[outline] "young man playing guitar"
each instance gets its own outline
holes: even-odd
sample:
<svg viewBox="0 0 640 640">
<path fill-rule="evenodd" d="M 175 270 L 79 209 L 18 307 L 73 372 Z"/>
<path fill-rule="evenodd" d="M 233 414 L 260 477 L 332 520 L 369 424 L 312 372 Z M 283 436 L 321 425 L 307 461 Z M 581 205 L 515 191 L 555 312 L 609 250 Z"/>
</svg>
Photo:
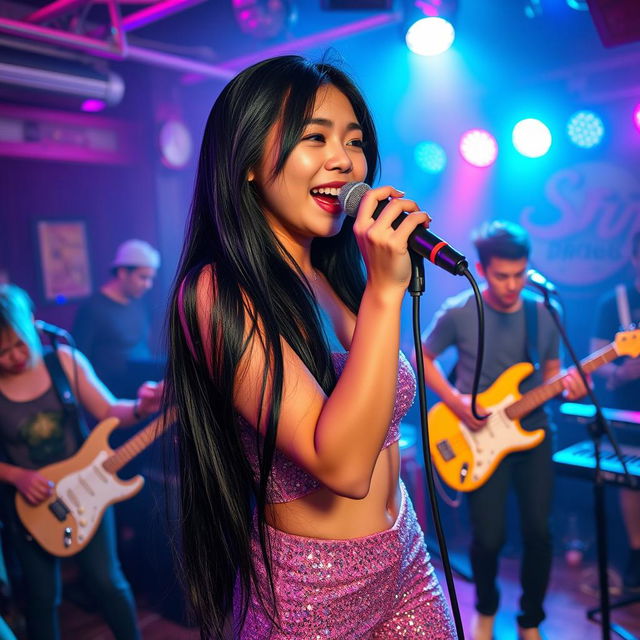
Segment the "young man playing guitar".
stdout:
<svg viewBox="0 0 640 640">
<path fill-rule="evenodd" d="M 38 468 L 69 458 L 79 450 L 83 437 L 74 405 L 65 404 L 58 394 L 56 380 L 62 375 L 81 405 L 97 419 L 116 417 L 124 427 L 133 424 L 157 411 L 163 386 L 148 382 L 141 386 L 136 400 L 117 400 L 96 376 L 90 362 L 80 353 L 61 346 L 57 351 L 57 366 L 43 356 L 43 348 L 35 329 L 30 298 L 21 288 L 4 283 L 0 287 L 0 450 L 3 460 L 0 464 L 0 482 L 13 486 L 30 505 L 37 505 L 49 499 L 55 490 L 54 483 L 39 473 Z M 76 557 L 87 583 L 100 607 L 117 640 L 139 640 L 133 595 L 116 556 L 114 519 L 111 507 L 107 508 L 93 538 Z M 40 547 L 21 525 L 10 499 L 6 501 L 3 517 L 9 531 L 9 540 L 20 560 L 27 587 L 27 627 L 29 640 L 57 640 L 60 636 L 57 611 L 61 598 L 60 560 Z"/>
<path fill-rule="evenodd" d="M 482 486 L 468 493 L 472 533 L 471 560 L 476 590 L 476 614 L 472 623 L 472 640 L 491 640 L 499 599 L 499 591 L 496 584 L 499 554 L 505 540 L 507 494 L 514 487 L 518 498 L 523 546 L 521 573 L 522 594 L 518 619 L 519 637 L 523 640 L 538 640 L 542 637 L 538 628 L 544 617 L 543 602 L 550 574 L 552 547 L 549 523 L 553 481 L 551 437 L 545 437 L 540 444 L 528 450 L 508 453 Z M 540 366 L 520 385 L 522 393 L 560 374 L 559 336 L 551 318 L 538 297 L 524 290 L 530 247 L 529 239 L 524 228 L 510 222 L 496 221 L 485 225 L 473 236 L 479 259 L 476 270 L 486 281 L 483 296 L 485 311 L 485 353 L 479 391 L 485 391 L 508 368 L 520 362 L 531 362 Z M 471 290 L 446 300 L 423 336 L 426 384 L 438 394 L 444 403 L 473 434 L 487 428 L 486 421 L 475 418 L 471 412 L 470 400 L 477 347 L 477 328 L 476 309 Z M 456 388 L 449 383 L 435 359 L 448 347 L 456 347 L 458 358 L 455 370 Z M 548 418 L 542 406 L 520 420 L 524 429 L 549 429 Z M 574 370 L 563 382 L 566 399 L 577 399 L 587 391 Z M 486 416 L 487 410 L 479 405 L 479 413 Z"/>
</svg>

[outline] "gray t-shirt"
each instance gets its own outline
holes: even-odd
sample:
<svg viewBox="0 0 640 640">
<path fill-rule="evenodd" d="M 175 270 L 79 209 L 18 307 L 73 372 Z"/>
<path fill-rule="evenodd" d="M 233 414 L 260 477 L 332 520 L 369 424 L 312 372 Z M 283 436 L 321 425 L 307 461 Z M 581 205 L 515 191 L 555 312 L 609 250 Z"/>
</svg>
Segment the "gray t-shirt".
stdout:
<svg viewBox="0 0 640 640">
<path fill-rule="evenodd" d="M 53 385 L 48 390 L 33 400 L 25 401 L 12 401 L 0 391 L 0 448 L 6 455 L 11 463 L 23 468 L 34 469 L 66 459 L 73 455 L 80 448 L 76 436 L 77 429 L 73 422 L 74 417 L 65 412 Z"/>
<path fill-rule="evenodd" d="M 463 394 L 471 393 L 477 352 L 477 312 L 474 298 L 470 290 L 446 300 L 425 332 L 423 341 L 428 352 L 435 357 L 450 347 L 456 347 L 458 358 L 455 368 L 455 385 Z M 479 392 L 486 391 L 507 368 L 520 362 L 531 361 L 528 353 L 524 304 L 518 311 L 507 313 L 498 311 L 485 304 L 485 331 L 484 360 L 479 385 Z M 541 298 L 523 289 L 522 298 L 536 300 L 538 324 L 538 355 L 541 364 L 559 357 L 559 334 Z M 548 427 L 548 418 L 543 406 L 524 417 L 521 422 L 523 427 L 529 429 Z M 523 393 L 543 383 L 541 372 L 539 368 L 521 383 L 519 390 Z"/>
</svg>

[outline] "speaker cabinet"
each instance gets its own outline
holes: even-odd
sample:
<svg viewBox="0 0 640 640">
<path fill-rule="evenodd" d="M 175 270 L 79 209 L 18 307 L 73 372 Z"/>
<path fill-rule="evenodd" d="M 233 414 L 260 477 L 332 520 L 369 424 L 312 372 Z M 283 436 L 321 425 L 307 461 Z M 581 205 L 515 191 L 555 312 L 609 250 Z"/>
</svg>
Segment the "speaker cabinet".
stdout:
<svg viewBox="0 0 640 640">
<path fill-rule="evenodd" d="M 587 0 L 593 20 L 604 46 L 612 47 L 640 40 L 640 0 Z"/>
</svg>

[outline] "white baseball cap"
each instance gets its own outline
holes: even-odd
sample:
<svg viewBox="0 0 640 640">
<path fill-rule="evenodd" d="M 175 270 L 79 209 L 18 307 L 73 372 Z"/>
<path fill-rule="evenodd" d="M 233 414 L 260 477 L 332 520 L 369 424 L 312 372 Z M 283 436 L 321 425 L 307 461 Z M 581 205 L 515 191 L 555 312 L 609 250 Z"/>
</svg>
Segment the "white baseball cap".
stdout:
<svg viewBox="0 0 640 640">
<path fill-rule="evenodd" d="M 131 239 L 122 243 L 118 248 L 111 267 L 131 266 L 132 267 L 149 267 L 154 269 L 158 269 L 160 265 L 160 255 L 158 251 L 145 241 L 136 239 Z"/>
</svg>

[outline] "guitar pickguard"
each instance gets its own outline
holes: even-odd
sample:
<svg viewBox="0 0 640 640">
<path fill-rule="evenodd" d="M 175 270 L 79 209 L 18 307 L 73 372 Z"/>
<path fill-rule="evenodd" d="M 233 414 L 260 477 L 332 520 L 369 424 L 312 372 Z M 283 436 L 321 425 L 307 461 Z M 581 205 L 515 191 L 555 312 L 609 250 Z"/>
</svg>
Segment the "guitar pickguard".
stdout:
<svg viewBox="0 0 640 640">
<path fill-rule="evenodd" d="M 109 455 L 106 451 L 101 451 L 90 464 L 78 471 L 70 473 L 59 481 L 56 486 L 56 493 L 74 517 L 77 527 L 75 535 L 77 543 L 81 544 L 93 535 L 95 529 L 100 522 L 103 512 L 109 504 L 126 499 L 138 491 L 143 480 L 141 477 L 138 482 L 123 484 L 117 476 L 106 471 L 102 465 Z"/>
<path fill-rule="evenodd" d="M 491 412 L 486 425 L 478 431 L 472 431 L 463 423 L 459 421 L 459 427 L 468 445 L 473 452 L 474 462 L 470 477 L 473 482 L 479 482 L 486 473 L 488 468 L 498 456 L 502 457 L 505 451 L 521 450 L 531 446 L 531 441 L 537 438 L 519 429 L 516 423 L 507 417 L 505 409 L 513 403 L 516 398 L 511 393 L 494 406 L 485 406 L 486 412 Z"/>
</svg>

